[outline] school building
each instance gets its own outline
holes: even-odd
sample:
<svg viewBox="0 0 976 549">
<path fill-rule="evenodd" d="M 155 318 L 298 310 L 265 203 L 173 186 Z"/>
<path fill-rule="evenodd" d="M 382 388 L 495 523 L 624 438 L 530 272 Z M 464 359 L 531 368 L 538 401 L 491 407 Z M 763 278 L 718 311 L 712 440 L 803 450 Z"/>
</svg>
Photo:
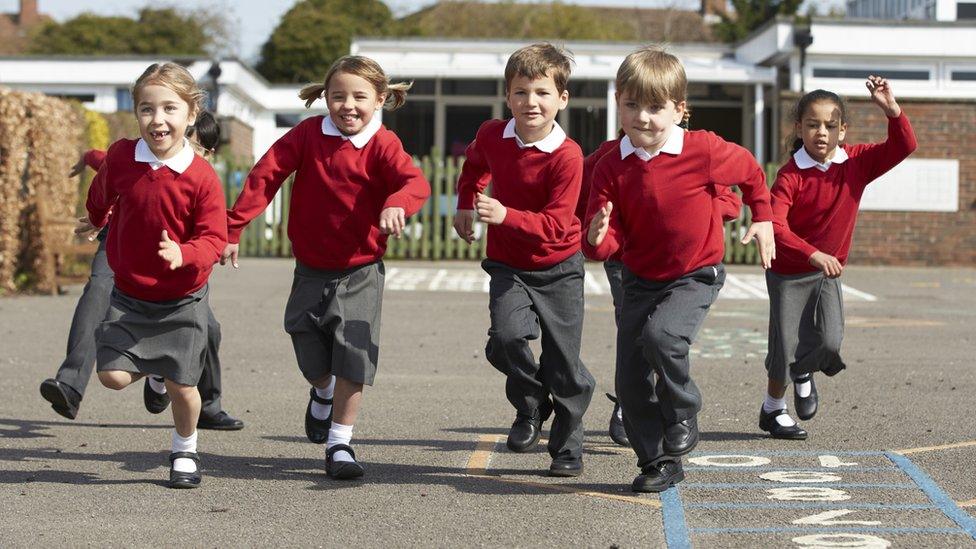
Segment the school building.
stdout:
<svg viewBox="0 0 976 549">
<path fill-rule="evenodd" d="M 897 17 L 901 20 L 861 18 L 815 19 L 803 25 L 784 19 L 772 21 L 738 43 L 673 43 L 667 47 L 683 61 L 688 74 L 692 129 L 709 129 L 750 149 L 761 162 L 783 162 L 786 157 L 785 145 L 792 137 L 791 110 L 801 92 L 819 88 L 835 91 L 849 98 L 850 142 L 879 141 L 885 137 L 885 119 L 869 99 L 863 82 L 868 74 L 880 74 L 891 80 L 897 97 L 914 124 L 920 147 L 913 157 L 867 189 L 851 258 L 852 262 L 888 264 L 976 265 L 976 149 L 969 144 L 976 140 L 976 17 L 970 2 L 924 1 L 878 2 L 848 1 L 848 11 L 870 17 Z M 502 73 L 509 53 L 527 42 L 457 39 L 357 38 L 350 52 L 375 58 L 393 79 L 414 81 L 407 104 L 398 111 L 384 113 L 384 122 L 400 136 L 409 153 L 461 155 L 483 120 L 506 116 Z M 222 121 L 227 145 L 236 155 L 259 158 L 275 140 L 304 117 L 324 113 L 322 101 L 307 111 L 297 96 L 299 85 L 272 85 L 239 59 L 180 59 L 212 94 L 213 106 Z M 0 57 L 0 85 L 78 99 L 91 109 L 108 112 L 131 110 L 130 85 L 149 63 L 168 59 L 108 58 Z M 628 43 L 569 42 L 562 44 L 575 55 L 575 66 L 570 84 L 570 104 L 557 121 L 587 152 L 617 133 L 614 80 L 616 70 L 625 55 L 641 44 Z M 903 11 L 870 12 L 881 4 Z"/>
</svg>

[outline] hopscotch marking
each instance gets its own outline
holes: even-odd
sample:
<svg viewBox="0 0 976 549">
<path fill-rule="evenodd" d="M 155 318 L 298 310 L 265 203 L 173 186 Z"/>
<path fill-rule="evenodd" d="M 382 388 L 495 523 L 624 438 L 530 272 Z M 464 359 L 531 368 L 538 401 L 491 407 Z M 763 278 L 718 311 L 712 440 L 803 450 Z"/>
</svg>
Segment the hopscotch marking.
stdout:
<svg viewBox="0 0 976 549">
<path fill-rule="evenodd" d="M 488 293 L 489 276 L 479 268 L 404 267 L 391 267 L 386 274 L 386 289 L 392 291 L 414 291 Z M 727 274 L 725 287 L 719 293 L 719 298 L 737 300 L 769 300 L 763 275 L 753 274 Z M 584 280 L 584 292 L 588 295 L 610 295 L 610 289 L 605 272 L 598 268 L 587 268 Z M 845 299 L 855 301 L 877 301 L 877 297 L 844 285 Z"/>
<path fill-rule="evenodd" d="M 669 547 L 691 547 L 691 536 L 728 535 L 786 534 L 795 547 L 886 548 L 893 543 L 884 536 L 903 534 L 968 536 L 976 541 L 976 519 L 962 511 L 956 503 L 907 457 L 895 452 L 831 452 L 778 451 L 743 454 L 703 454 L 690 457 L 688 470 L 716 473 L 753 474 L 756 482 L 685 482 L 663 493 L 661 498 L 666 538 Z M 684 510 L 740 510 L 757 509 L 782 510 L 783 523 L 757 527 L 753 524 L 722 527 L 696 527 L 685 522 Z M 935 513 L 952 521 L 955 527 L 933 526 L 906 527 L 894 525 L 864 514 L 873 511 L 919 511 Z M 745 495 L 758 490 L 766 501 L 732 502 L 683 501 L 682 494 L 691 495 L 701 490 L 718 490 L 734 489 Z M 873 503 L 850 500 L 856 496 L 860 499 L 871 496 L 873 489 L 914 491 L 923 493 L 928 503 Z M 881 482 L 873 483 L 847 482 L 846 475 L 864 472 L 891 472 L 910 482 Z M 885 464 L 880 466 L 863 466 L 854 457 L 883 459 Z M 819 469 L 806 464 L 796 467 L 798 460 L 819 463 Z M 789 458 L 793 460 L 789 465 L 777 465 L 777 458 Z"/>
</svg>

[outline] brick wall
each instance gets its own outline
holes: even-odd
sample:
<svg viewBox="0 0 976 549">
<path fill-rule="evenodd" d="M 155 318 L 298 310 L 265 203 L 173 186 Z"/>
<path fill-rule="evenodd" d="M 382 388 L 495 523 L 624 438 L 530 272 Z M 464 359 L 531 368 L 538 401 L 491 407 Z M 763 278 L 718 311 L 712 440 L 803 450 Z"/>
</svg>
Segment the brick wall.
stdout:
<svg viewBox="0 0 976 549">
<path fill-rule="evenodd" d="M 239 161 L 250 163 L 254 162 L 253 155 L 253 130 L 250 126 L 235 118 L 225 117 L 220 118 L 221 132 L 221 154 L 229 154 Z"/>
<path fill-rule="evenodd" d="M 950 100 L 899 99 L 899 103 L 910 118 L 920 146 L 911 158 L 959 159 L 959 210 L 955 212 L 860 211 L 849 262 L 859 264 L 923 265 L 976 265 L 976 100 Z M 850 119 L 846 143 L 882 142 L 886 136 L 886 119 L 879 109 L 867 97 L 847 100 Z M 783 94 L 781 101 L 781 142 L 785 143 L 793 134 L 791 111 L 797 100 L 796 94 Z"/>
</svg>

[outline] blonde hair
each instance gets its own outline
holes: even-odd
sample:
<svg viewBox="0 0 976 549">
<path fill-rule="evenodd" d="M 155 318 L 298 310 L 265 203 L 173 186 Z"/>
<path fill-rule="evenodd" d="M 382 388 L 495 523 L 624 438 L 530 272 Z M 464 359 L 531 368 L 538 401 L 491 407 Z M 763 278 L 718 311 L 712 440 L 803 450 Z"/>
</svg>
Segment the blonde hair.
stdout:
<svg viewBox="0 0 976 549">
<path fill-rule="evenodd" d="M 330 80 L 335 74 L 340 72 L 358 76 L 370 82 L 378 95 L 387 95 L 384 107 L 390 110 L 394 110 L 402 106 L 406 100 L 407 92 L 412 86 L 413 82 L 390 83 L 388 78 L 377 62 L 365 56 L 348 55 L 342 57 L 335 61 L 326 74 L 323 83 L 305 86 L 299 93 L 299 98 L 305 101 L 306 108 L 308 108 L 327 91 Z"/>
<path fill-rule="evenodd" d="M 136 81 L 132 89 L 133 109 L 137 110 L 139 101 L 138 96 L 142 89 L 149 85 L 163 85 L 174 92 L 189 105 L 191 114 L 198 114 L 202 111 L 206 93 L 199 87 L 191 74 L 183 66 L 170 62 L 160 64 L 156 63 L 149 66 Z"/>
<path fill-rule="evenodd" d="M 618 69 L 615 83 L 618 94 L 627 94 L 641 105 L 663 105 L 670 100 L 676 104 L 687 101 L 687 77 L 683 66 L 677 57 L 656 46 L 647 46 L 639 49 L 628 55 Z M 683 120 L 686 124 L 690 116 L 690 110 L 686 106 Z"/>
<path fill-rule="evenodd" d="M 548 76 L 552 78 L 560 95 L 566 91 L 573 61 L 573 57 L 571 53 L 548 42 L 542 42 L 518 49 L 508 59 L 504 73 L 506 91 L 510 88 L 511 82 L 515 77 L 520 76 L 534 80 Z"/>
</svg>

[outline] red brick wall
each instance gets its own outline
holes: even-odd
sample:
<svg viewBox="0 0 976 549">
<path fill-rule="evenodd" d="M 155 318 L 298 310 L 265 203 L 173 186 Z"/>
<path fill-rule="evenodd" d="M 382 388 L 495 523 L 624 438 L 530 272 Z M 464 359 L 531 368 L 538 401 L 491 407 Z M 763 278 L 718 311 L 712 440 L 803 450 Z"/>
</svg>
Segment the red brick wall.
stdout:
<svg viewBox="0 0 976 549">
<path fill-rule="evenodd" d="M 868 211 L 860 212 L 849 261 L 859 264 L 924 265 L 976 265 L 976 101 L 952 100 L 899 99 L 899 103 L 910 118 L 920 146 L 911 158 L 959 159 L 959 212 L 922 212 Z M 884 140 L 886 135 L 886 120 L 882 112 L 866 98 L 848 101 L 849 125 L 846 141 L 850 143 L 876 142 Z M 798 97 L 793 94 L 784 94 L 781 101 L 782 141 L 793 135 L 791 111 Z"/>
</svg>

